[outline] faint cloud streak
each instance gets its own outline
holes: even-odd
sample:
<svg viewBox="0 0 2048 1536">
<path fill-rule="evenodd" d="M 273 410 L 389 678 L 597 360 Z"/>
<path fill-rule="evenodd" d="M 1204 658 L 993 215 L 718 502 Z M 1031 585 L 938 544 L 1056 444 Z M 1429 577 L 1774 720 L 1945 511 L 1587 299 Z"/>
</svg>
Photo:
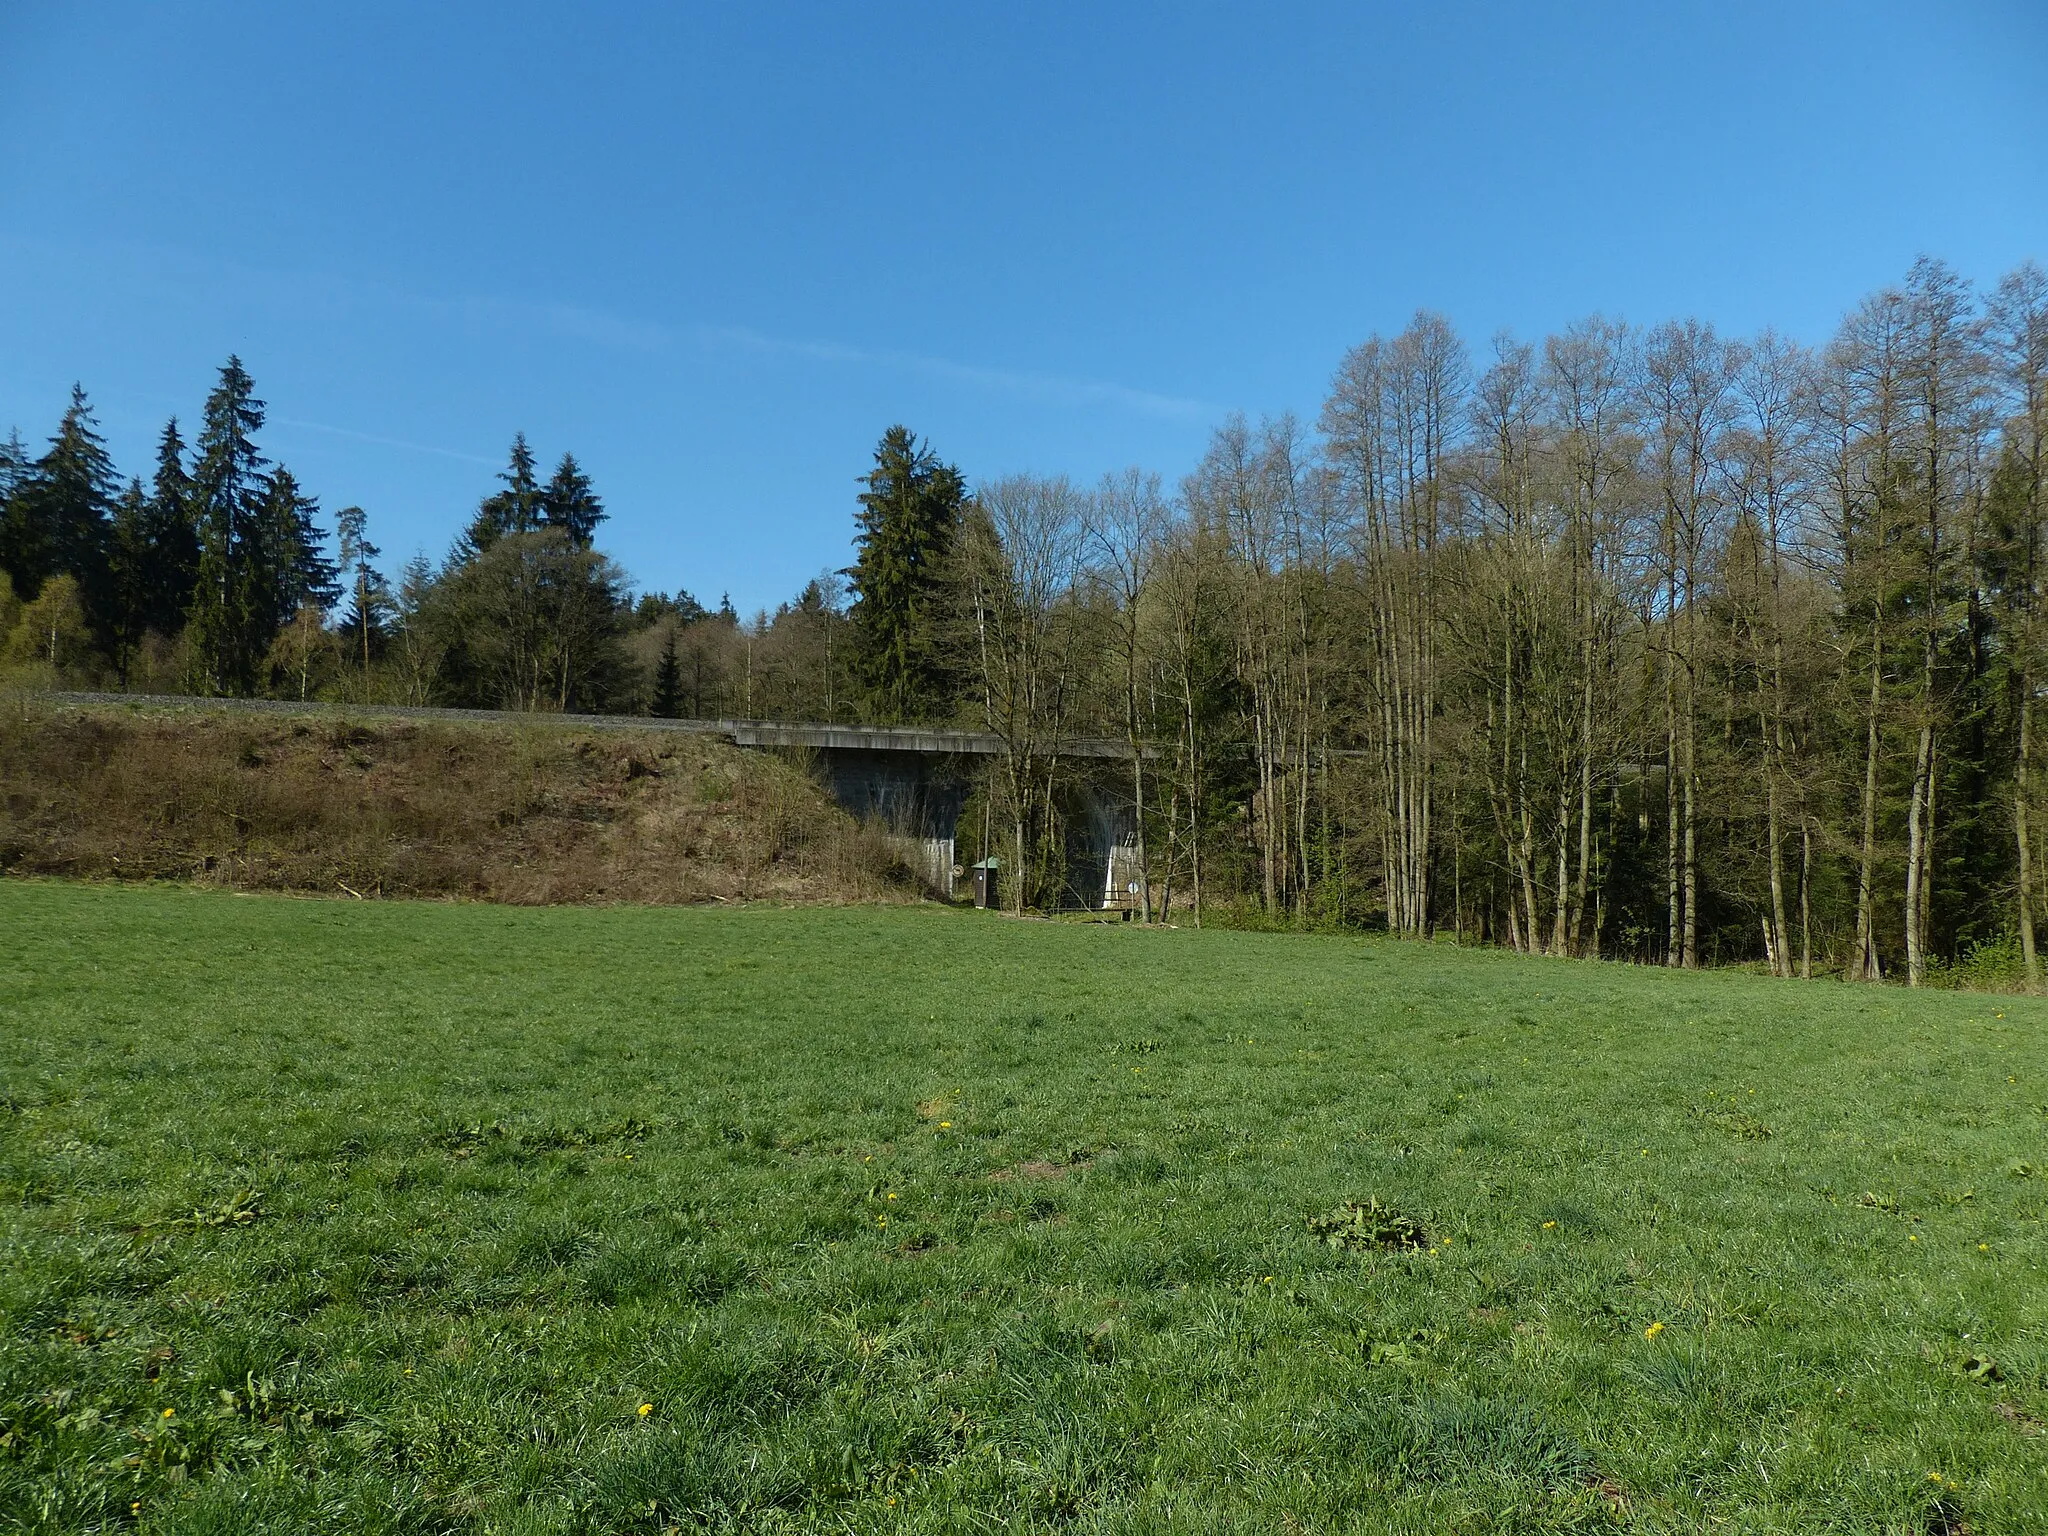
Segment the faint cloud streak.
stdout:
<svg viewBox="0 0 2048 1536">
<path fill-rule="evenodd" d="M 1168 419 L 1190 419 L 1220 414 L 1210 403 L 1103 381 L 969 363 L 901 350 L 872 348 L 826 340 L 780 337 L 745 327 L 698 323 L 680 329 L 655 321 L 575 304 L 496 298 L 453 300 L 454 305 L 477 314 L 540 324 L 573 340 L 630 351 L 659 352 L 671 350 L 689 338 L 704 344 L 843 366 L 896 369 L 1068 408 L 1105 406 Z"/>
<path fill-rule="evenodd" d="M 487 466 L 495 464 L 496 460 L 466 452 L 421 444 L 312 421 L 279 417 L 270 417 L 274 425 L 304 429 L 362 442 Z"/>
<path fill-rule="evenodd" d="M 739 327 L 700 325 L 696 332 L 704 338 L 766 353 L 776 353 L 850 365 L 891 367 L 1066 406 L 1110 405 L 1148 415 L 1179 419 L 1216 414 L 1216 409 L 1206 402 L 1147 391 L 1118 384 L 1026 370 L 1006 369 L 893 350 L 864 348 L 833 342 L 780 338 Z"/>
</svg>

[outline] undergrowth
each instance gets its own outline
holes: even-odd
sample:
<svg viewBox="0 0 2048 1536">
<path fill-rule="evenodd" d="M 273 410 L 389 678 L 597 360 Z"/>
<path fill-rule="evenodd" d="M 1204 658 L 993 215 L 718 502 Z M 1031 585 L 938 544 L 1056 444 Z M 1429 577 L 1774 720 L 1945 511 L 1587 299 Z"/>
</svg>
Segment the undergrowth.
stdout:
<svg viewBox="0 0 2048 1536">
<path fill-rule="evenodd" d="M 12 702 L 0 715 L 0 872 L 122 879 L 175 879 L 244 890 L 293 890 L 364 897 L 450 896 L 523 904 L 617 901 L 663 903 L 762 898 L 814 901 L 867 900 L 915 893 L 884 839 L 841 812 L 799 765 L 701 737 L 533 726 L 278 718 L 114 709 L 80 710 Z"/>
</svg>

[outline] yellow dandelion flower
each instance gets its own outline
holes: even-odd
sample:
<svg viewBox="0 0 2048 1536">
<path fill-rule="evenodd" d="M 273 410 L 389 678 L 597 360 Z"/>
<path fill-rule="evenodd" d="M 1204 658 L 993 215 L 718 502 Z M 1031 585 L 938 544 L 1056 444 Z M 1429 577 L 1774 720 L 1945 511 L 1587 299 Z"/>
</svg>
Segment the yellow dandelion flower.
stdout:
<svg viewBox="0 0 2048 1536">
<path fill-rule="evenodd" d="M 1644 1330 L 1644 1336 L 1648 1339 L 1654 1339 L 1664 1330 L 1666 1325 L 1661 1321 L 1655 1321 Z"/>
<path fill-rule="evenodd" d="M 1919 1240 L 1917 1234 L 1909 1234 L 1908 1239 L 1909 1242 L 1916 1242 Z"/>
<path fill-rule="evenodd" d="M 1554 1229 L 1558 1223 L 1554 1220 L 1547 1220 L 1542 1223 L 1542 1230 L 1548 1230 Z"/>
<path fill-rule="evenodd" d="M 167 1420 L 175 1416 L 175 1409 L 167 1407 L 162 1412 L 162 1417 Z"/>
<path fill-rule="evenodd" d="M 944 1129 L 950 1129 L 952 1126 L 952 1122 L 948 1120 L 939 1122 L 939 1128 Z"/>
<path fill-rule="evenodd" d="M 638 1407 L 638 1413 L 639 1417 L 644 1418 L 651 1414 L 653 1407 L 652 1403 L 643 1403 Z"/>
<path fill-rule="evenodd" d="M 1978 1248 L 1980 1252 L 1989 1252 L 1989 1244 L 1980 1242 Z"/>
<path fill-rule="evenodd" d="M 897 1193 L 891 1192 L 886 1195 L 886 1199 L 892 1201 L 898 1198 Z"/>
</svg>

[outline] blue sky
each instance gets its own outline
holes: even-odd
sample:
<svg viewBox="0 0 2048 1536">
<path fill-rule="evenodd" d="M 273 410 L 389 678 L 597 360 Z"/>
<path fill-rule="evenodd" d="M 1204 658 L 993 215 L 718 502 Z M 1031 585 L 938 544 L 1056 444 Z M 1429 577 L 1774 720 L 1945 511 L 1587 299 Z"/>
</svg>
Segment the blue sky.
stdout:
<svg viewBox="0 0 2048 1536">
<path fill-rule="evenodd" d="M 1986 285 L 2023 258 L 2048 259 L 2048 6 L 2033 0 L 1825 3 L 1190 5 L 167 5 L 0 0 L 0 429 L 46 438 L 75 378 L 89 389 L 123 469 L 141 472 L 164 416 L 194 417 L 221 359 L 239 352 L 273 413 L 265 442 L 328 507 L 363 504 L 388 560 L 446 549 L 522 429 L 546 461 L 573 449 L 613 512 L 602 539 L 643 585 L 769 605 L 848 556 L 855 485 L 883 428 L 904 420 L 974 479 L 1026 468 L 1092 478 L 1130 463 L 1181 476 L 1225 412 L 1313 414 L 1343 350 L 1427 306 L 1447 313 L 1477 351 L 1502 327 L 1532 336 L 1597 310 L 1645 323 L 1680 314 L 1819 340 L 1851 302 L 1931 251 Z"/>
</svg>

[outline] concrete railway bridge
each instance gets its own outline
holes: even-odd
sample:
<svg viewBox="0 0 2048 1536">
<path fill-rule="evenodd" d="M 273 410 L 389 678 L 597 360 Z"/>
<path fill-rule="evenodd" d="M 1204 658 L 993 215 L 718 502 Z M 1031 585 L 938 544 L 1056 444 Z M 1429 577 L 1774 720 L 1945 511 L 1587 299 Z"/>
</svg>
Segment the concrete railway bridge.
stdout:
<svg viewBox="0 0 2048 1536">
<path fill-rule="evenodd" d="M 981 766 L 1002 756 L 1004 743 L 992 733 L 917 727 L 874 727 L 736 719 L 694 720 L 630 716 L 548 714 L 440 708 L 99 693 L 62 692 L 46 696 L 58 706 L 107 707 L 525 724 L 589 730 L 669 731 L 720 738 L 743 748 L 798 751 L 809 757 L 827 790 L 848 813 L 882 827 L 910 865 L 935 892 L 950 897 L 961 888 L 955 830 Z M 1132 750 L 1126 742 L 1100 738 L 1070 738 L 1060 744 L 1059 755 L 1073 763 L 1072 792 L 1078 813 L 1068 820 L 1068 901 L 1075 907 L 1121 908 L 1136 904 L 1131 892 L 1137 871 L 1134 818 L 1128 771 Z"/>
</svg>

